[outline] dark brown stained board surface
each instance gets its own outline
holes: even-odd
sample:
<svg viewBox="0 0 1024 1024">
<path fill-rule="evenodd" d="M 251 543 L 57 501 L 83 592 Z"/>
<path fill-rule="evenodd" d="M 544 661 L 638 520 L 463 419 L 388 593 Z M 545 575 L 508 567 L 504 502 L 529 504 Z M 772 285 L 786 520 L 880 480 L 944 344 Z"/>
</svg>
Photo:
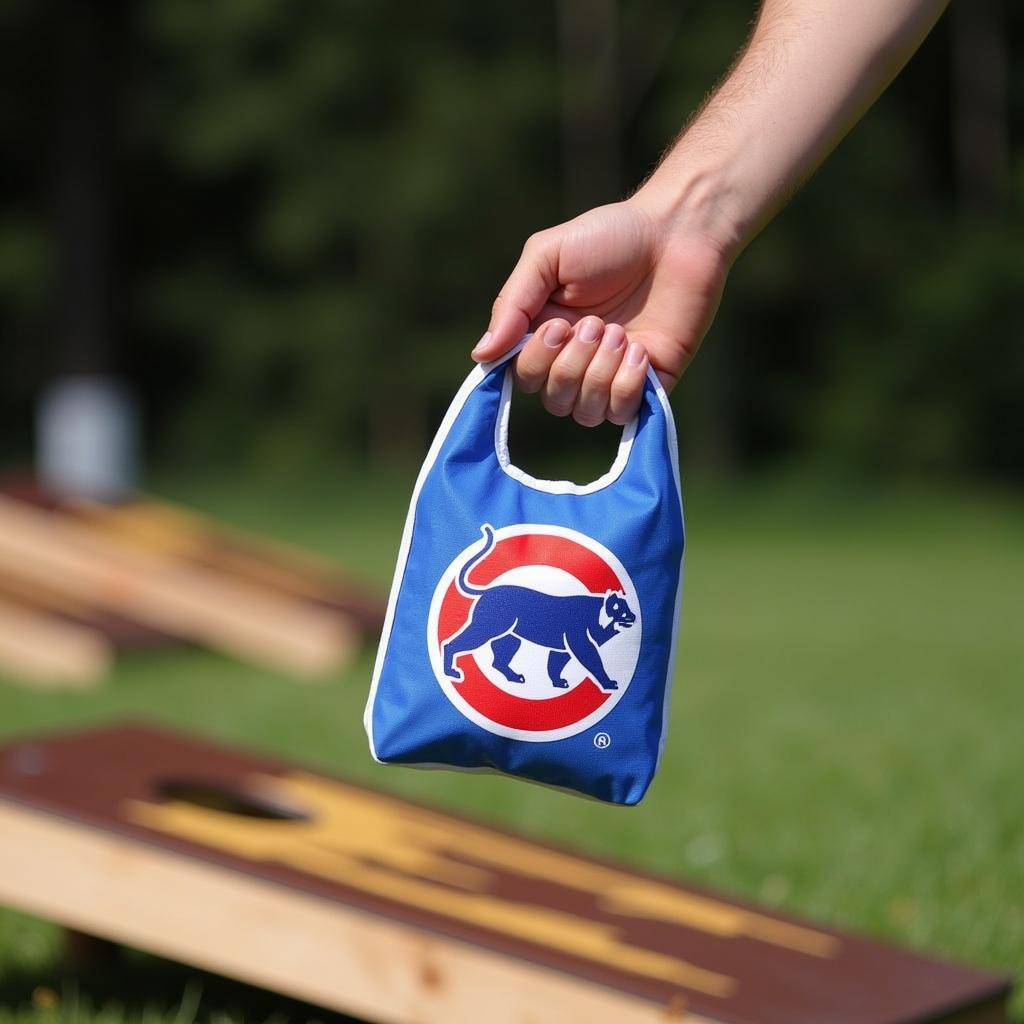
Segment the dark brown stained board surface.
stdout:
<svg viewBox="0 0 1024 1024">
<path fill-rule="evenodd" d="M 920 1024 L 959 1011 L 976 1011 L 967 1020 L 999 1021 L 1010 983 L 1005 977 L 943 962 L 766 911 L 677 883 L 533 841 L 275 760 L 231 750 L 153 727 L 133 725 L 33 739 L 0 748 L 0 803 L 15 804 L 251 875 L 275 884 L 524 960 L 593 984 L 730 1024 Z"/>
</svg>

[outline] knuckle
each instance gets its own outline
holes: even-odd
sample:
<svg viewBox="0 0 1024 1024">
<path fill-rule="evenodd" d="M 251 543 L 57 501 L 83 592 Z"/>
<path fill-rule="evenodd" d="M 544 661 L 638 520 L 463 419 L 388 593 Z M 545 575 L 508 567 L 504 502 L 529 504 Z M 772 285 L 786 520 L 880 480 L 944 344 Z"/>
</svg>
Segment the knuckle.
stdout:
<svg viewBox="0 0 1024 1024">
<path fill-rule="evenodd" d="M 588 428 L 593 428 L 598 426 L 604 419 L 603 415 L 596 414 L 594 410 L 588 409 L 581 409 L 578 405 L 573 411 L 573 419 L 581 426 Z"/>
<path fill-rule="evenodd" d="M 560 391 L 574 389 L 578 385 L 574 371 L 570 368 L 556 361 L 549 370 L 548 376 L 551 387 Z"/>
<path fill-rule="evenodd" d="M 539 390 L 543 382 L 543 375 L 535 371 L 521 368 L 517 370 L 516 379 L 516 383 L 520 390 L 528 394 L 534 394 Z"/>
<path fill-rule="evenodd" d="M 635 381 L 623 379 L 622 375 L 616 375 L 610 385 L 610 395 L 612 400 L 619 404 L 627 404 L 633 401 L 639 395 L 640 387 Z"/>
<path fill-rule="evenodd" d="M 601 366 L 596 358 L 590 365 L 587 370 L 585 379 L 587 388 L 607 394 L 612 386 L 615 377 L 616 367 Z"/>
<path fill-rule="evenodd" d="M 527 238 L 523 248 L 524 253 L 529 254 L 534 252 L 543 247 L 546 237 L 544 231 L 538 231 L 533 233 Z"/>
<path fill-rule="evenodd" d="M 546 394 L 542 398 L 542 403 L 545 409 L 554 416 L 561 418 L 568 416 L 572 408 L 571 404 Z"/>
</svg>

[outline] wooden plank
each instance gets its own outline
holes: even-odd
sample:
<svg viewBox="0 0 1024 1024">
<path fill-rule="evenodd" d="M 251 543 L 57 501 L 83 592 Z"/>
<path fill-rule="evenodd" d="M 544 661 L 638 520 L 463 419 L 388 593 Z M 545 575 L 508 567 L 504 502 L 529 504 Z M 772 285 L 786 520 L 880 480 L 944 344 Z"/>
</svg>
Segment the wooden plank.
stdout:
<svg viewBox="0 0 1024 1024">
<path fill-rule="evenodd" d="M 364 587 L 344 579 L 335 565 L 315 554 L 218 522 L 184 507 L 149 497 L 115 505 L 78 500 L 61 505 L 67 512 L 144 549 L 211 568 L 250 583 L 330 608 L 353 619 L 367 635 L 378 635 L 385 615 L 385 602 Z"/>
<path fill-rule="evenodd" d="M 113 940 L 327 1007 L 388 1024 L 479 1024 L 485 1005 L 488 1024 L 527 1024 L 543 1006 L 544 1018 L 564 1024 L 585 1024 L 612 1019 L 623 1024 L 666 1024 L 673 1020 L 699 1024 L 696 1015 L 668 1014 L 658 1005 L 599 989 L 583 988 L 561 974 L 440 936 L 411 930 L 391 920 L 333 904 L 261 880 L 12 805 L 0 804 L 0 900 L 7 904 Z"/>
<path fill-rule="evenodd" d="M 114 536 L 119 542 L 208 569 L 338 613 L 358 627 L 368 640 L 379 635 L 386 609 L 385 601 L 369 587 L 346 578 L 336 564 L 321 556 L 229 525 L 182 506 L 147 496 L 112 504 L 79 499 L 63 499 L 49 493 L 29 479 L 10 478 L 0 483 L 0 493 L 34 507 L 60 513 Z"/>
<path fill-rule="evenodd" d="M 91 688 L 97 685 L 110 668 L 112 657 L 111 648 L 102 635 L 94 631 L 0 598 L 0 677 L 37 689 Z"/>
<path fill-rule="evenodd" d="M 166 647 L 179 642 L 173 638 L 148 627 L 125 615 L 120 615 L 96 606 L 94 602 L 57 589 L 43 581 L 0 574 L 0 599 L 60 620 L 77 624 L 99 634 L 116 650 L 147 650 Z"/>
<path fill-rule="evenodd" d="M 168 557 L 127 546 L 84 525 L 0 496 L 0 573 L 40 586 L 46 586 L 109 611 L 129 615 L 159 631 L 209 645 L 235 655 L 308 677 L 322 675 L 344 665 L 355 655 L 359 640 L 352 625 L 329 612 L 198 566 L 183 565 Z"/>
<path fill-rule="evenodd" d="M 0 898 L 68 924 L 380 1021 L 398 1024 L 477 1024 L 486 1005 L 488 1022 L 680 1020 L 743 1024 L 922 1024 L 958 1013 L 970 1024 L 1002 1021 L 1009 979 L 914 954 L 504 832 L 277 761 L 228 750 L 149 727 L 134 726 L 33 740 L 0 750 Z"/>
</svg>

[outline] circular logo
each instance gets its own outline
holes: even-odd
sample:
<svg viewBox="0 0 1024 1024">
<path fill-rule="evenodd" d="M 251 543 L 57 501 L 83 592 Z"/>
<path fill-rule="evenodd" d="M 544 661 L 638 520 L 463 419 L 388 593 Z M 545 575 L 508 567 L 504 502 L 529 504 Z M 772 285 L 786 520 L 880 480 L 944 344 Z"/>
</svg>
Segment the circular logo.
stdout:
<svg viewBox="0 0 1024 1024">
<path fill-rule="evenodd" d="M 442 575 L 434 591 L 427 624 L 427 643 L 433 671 L 444 693 L 461 714 L 485 730 L 507 738 L 543 742 L 571 737 L 598 723 L 611 711 L 629 687 L 639 658 L 642 630 L 639 602 L 633 583 L 617 558 L 597 541 L 572 529 L 528 523 L 494 530 L 484 523 L 480 538 L 460 553 Z"/>
</svg>

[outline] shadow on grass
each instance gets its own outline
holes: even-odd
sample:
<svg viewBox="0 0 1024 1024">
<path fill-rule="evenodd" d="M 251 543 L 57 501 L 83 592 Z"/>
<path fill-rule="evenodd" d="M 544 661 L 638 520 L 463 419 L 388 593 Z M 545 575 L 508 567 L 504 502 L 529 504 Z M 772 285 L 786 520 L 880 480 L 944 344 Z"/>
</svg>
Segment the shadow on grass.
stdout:
<svg viewBox="0 0 1024 1024">
<path fill-rule="evenodd" d="M 355 1019 L 247 984 L 88 937 L 70 935 L 67 956 L 46 968 L 6 972 L 0 976 L 0 1005 L 10 1013 L 13 1021 L 61 1022 L 65 1024 L 217 1024 L 361 1024 Z"/>
</svg>

